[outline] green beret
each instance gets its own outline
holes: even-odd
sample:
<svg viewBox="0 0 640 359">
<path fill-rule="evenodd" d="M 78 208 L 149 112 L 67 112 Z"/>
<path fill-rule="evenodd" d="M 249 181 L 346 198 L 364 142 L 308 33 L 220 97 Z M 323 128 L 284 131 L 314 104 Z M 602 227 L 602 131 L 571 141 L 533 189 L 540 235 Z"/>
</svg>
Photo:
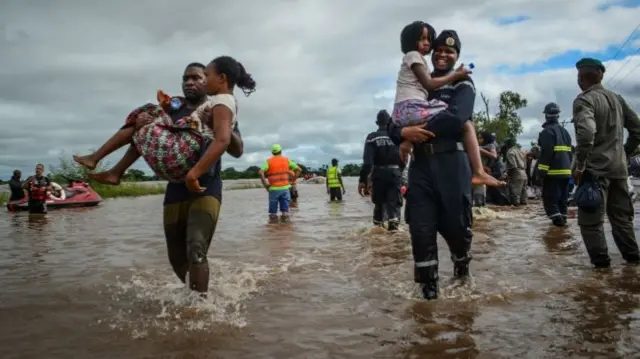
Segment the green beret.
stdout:
<svg viewBox="0 0 640 359">
<path fill-rule="evenodd" d="M 593 58 L 583 58 L 577 62 L 575 66 L 576 66 L 576 69 L 587 68 L 595 68 L 600 69 L 603 73 L 605 72 L 605 68 L 601 61 Z"/>
</svg>

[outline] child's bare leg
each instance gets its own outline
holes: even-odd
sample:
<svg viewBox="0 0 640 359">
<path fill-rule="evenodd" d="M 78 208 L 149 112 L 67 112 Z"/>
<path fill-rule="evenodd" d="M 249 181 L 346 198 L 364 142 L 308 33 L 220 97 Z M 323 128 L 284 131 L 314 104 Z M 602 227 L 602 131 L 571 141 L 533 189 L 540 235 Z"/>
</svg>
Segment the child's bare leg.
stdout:
<svg viewBox="0 0 640 359">
<path fill-rule="evenodd" d="M 98 162 L 108 155 L 120 148 L 130 143 L 136 130 L 134 126 L 129 126 L 119 130 L 99 148 L 96 152 L 83 156 L 74 155 L 73 158 L 76 162 L 92 170 L 96 168 Z"/>
<path fill-rule="evenodd" d="M 463 140 L 466 151 L 467 151 L 471 166 L 472 172 L 472 185 L 484 185 L 496 187 L 504 185 L 506 183 L 496 179 L 485 171 L 483 166 L 479 149 L 479 144 L 477 141 L 477 136 L 472 122 L 466 122 L 464 126 L 464 133 Z"/>
<path fill-rule="evenodd" d="M 99 183 L 112 185 L 116 185 L 120 184 L 120 181 L 123 176 L 128 168 L 133 165 L 140 155 L 135 147 L 132 144 L 128 149 L 124 156 L 110 169 L 106 171 L 97 173 L 89 173 L 88 177 L 94 180 Z"/>
</svg>

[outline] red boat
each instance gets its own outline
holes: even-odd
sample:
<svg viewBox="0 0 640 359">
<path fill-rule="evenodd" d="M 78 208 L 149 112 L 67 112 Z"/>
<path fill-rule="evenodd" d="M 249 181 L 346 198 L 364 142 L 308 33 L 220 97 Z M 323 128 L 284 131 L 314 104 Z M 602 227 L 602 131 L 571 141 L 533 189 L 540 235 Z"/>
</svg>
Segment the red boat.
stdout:
<svg viewBox="0 0 640 359">
<path fill-rule="evenodd" d="M 67 208 L 90 207 L 98 205 L 102 200 L 99 194 L 92 189 L 87 183 L 79 180 L 71 180 L 68 186 L 62 188 L 65 194 L 65 198 L 60 200 L 55 200 L 51 199 L 46 202 L 48 210 Z M 8 211 L 24 211 L 28 210 L 28 200 L 25 196 L 23 200 L 11 201 L 6 204 Z"/>
</svg>

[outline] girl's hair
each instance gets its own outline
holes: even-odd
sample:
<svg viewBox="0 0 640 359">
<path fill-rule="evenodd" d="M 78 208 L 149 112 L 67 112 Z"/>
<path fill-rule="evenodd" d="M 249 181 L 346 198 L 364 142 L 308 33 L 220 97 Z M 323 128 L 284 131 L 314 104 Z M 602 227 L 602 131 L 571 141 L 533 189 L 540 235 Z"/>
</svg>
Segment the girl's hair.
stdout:
<svg viewBox="0 0 640 359">
<path fill-rule="evenodd" d="M 228 83 L 231 88 L 235 86 L 240 87 L 246 96 L 248 96 L 256 90 L 256 83 L 252 78 L 251 74 L 247 73 L 243 65 L 230 56 L 220 56 L 211 61 L 211 64 L 215 67 L 217 74 L 226 74 Z"/>
<path fill-rule="evenodd" d="M 491 133 L 487 131 L 484 131 L 480 133 L 481 138 L 482 136 L 483 141 L 483 145 L 487 145 L 493 143 L 494 143 L 495 139 Z"/>
<path fill-rule="evenodd" d="M 404 54 L 413 51 L 417 51 L 418 43 L 422 35 L 424 27 L 426 27 L 428 31 L 429 35 L 428 39 L 432 47 L 436 39 L 435 30 L 430 24 L 420 21 L 415 21 L 410 24 L 406 25 L 402 30 L 400 38 L 401 42 L 401 49 Z"/>
</svg>

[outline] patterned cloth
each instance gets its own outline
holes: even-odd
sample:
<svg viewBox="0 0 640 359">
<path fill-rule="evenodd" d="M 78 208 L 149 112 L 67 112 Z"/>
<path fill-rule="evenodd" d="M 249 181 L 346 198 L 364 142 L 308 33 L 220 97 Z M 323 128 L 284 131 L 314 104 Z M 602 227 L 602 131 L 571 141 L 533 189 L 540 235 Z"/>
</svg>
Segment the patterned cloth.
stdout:
<svg viewBox="0 0 640 359">
<path fill-rule="evenodd" d="M 133 143 L 138 151 L 156 175 L 171 182 L 182 182 L 191 168 L 195 165 L 213 137 L 210 128 L 194 122 L 194 118 L 190 116 L 184 117 L 174 123 L 168 114 L 159 105 L 148 103 L 136 109 L 129 114 L 126 120 L 126 125 L 134 125 L 138 116 L 145 113 L 155 118 L 153 122 L 140 128 L 133 136 Z M 200 127 L 203 131 L 197 131 Z"/>
<path fill-rule="evenodd" d="M 446 109 L 448 106 L 445 102 L 438 100 L 425 101 L 412 99 L 399 102 L 394 104 L 394 110 L 393 108 L 392 118 L 395 124 L 401 127 L 423 124 L 427 122 L 436 114 Z"/>
</svg>

